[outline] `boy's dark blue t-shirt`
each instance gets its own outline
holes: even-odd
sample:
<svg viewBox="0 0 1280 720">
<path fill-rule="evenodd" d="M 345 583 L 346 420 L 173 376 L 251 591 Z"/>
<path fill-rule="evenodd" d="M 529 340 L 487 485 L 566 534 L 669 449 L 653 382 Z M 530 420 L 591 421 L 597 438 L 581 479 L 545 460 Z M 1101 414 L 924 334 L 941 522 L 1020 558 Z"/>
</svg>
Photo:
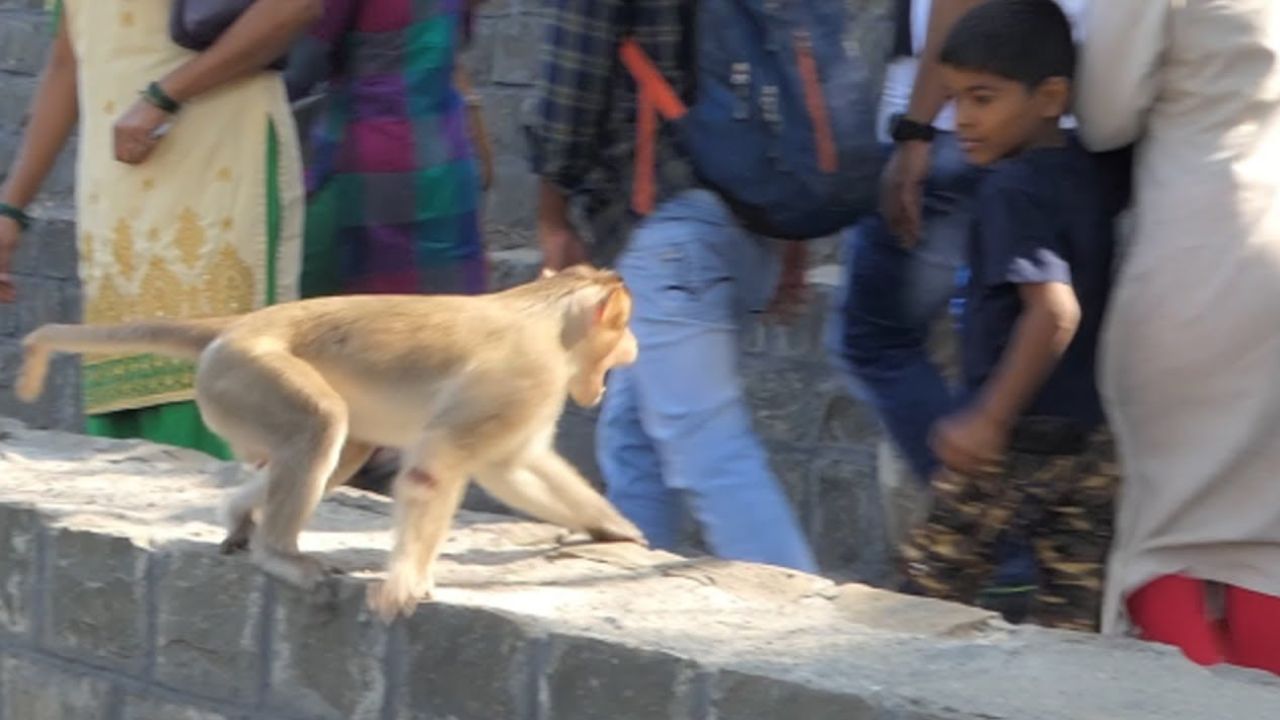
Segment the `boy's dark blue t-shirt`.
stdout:
<svg viewBox="0 0 1280 720">
<path fill-rule="evenodd" d="M 1114 242 L 1112 219 L 1105 208 L 1095 159 L 1072 137 L 1064 147 L 1033 149 L 994 164 L 987 173 L 977 195 L 970 237 L 970 280 L 965 306 L 963 365 L 969 391 L 976 392 L 990 377 L 1008 346 L 1022 309 L 1018 285 L 1063 282 L 1072 285 L 1081 307 L 1081 324 L 1060 362 L 1024 415 L 1072 418 L 1093 427 L 1104 419 L 1095 380 L 1095 362 L 1100 326 L 1110 289 Z"/>
</svg>

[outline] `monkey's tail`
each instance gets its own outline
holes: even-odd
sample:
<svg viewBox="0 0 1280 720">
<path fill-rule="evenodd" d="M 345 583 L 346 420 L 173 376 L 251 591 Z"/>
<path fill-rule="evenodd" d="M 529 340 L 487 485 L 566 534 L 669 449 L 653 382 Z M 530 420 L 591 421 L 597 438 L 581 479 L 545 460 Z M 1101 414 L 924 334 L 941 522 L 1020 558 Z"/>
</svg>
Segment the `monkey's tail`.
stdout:
<svg viewBox="0 0 1280 720">
<path fill-rule="evenodd" d="M 167 321 L 163 320 L 107 325 L 46 324 L 27 335 L 23 341 L 23 360 L 15 385 L 15 392 L 19 399 L 27 403 L 34 402 L 43 392 L 52 353 L 118 353 L 149 352 L 185 359 L 195 360 L 237 317 L 217 318 Z"/>
</svg>

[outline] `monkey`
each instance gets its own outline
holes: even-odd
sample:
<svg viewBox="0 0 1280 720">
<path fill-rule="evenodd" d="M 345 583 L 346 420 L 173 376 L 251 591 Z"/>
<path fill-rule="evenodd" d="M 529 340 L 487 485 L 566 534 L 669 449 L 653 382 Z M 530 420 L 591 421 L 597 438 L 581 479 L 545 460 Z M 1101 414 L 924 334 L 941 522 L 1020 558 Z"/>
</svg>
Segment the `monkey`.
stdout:
<svg viewBox="0 0 1280 720">
<path fill-rule="evenodd" d="M 368 586 L 368 605 L 384 622 L 411 613 L 419 602 L 433 597 L 436 559 L 469 482 L 474 481 L 501 502 L 531 516 L 606 541 L 647 542 L 643 534 L 554 449 L 555 427 L 568 399 L 585 408 L 601 403 L 608 370 L 634 363 L 639 348 L 630 328 L 632 297 L 617 273 L 580 264 L 500 292 L 472 296 L 350 295 L 307 299 L 268 306 L 240 316 L 194 320 L 157 320 L 97 326 L 46 324 L 23 338 L 23 360 L 15 386 L 19 398 L 30 403 L 40 395 L 52 353 L 152 352 L 195 361 L 195 399 L 205 424 L 228 443 L 235 458 L 263 470 L 224 501 L 221 514 L 228 530 L 221 551 L 249 550 L 251 561 L 269 574 L 303 589 L 313 588 L 330 570 L 298 549 L 298 536 L 326 492 L 346 483 L 377 447 L 395 447 L 403 458 L 392 488 L 393 542 L 385 579 Z"/>
</svg>

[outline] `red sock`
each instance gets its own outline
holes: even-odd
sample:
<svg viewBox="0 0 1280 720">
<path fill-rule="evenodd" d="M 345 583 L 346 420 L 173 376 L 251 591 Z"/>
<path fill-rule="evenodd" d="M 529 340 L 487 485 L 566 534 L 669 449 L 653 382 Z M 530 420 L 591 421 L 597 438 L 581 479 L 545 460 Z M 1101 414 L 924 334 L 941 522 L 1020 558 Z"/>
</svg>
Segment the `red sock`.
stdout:
<svg viewBox="0 0 1280 720">
<path fill-rule="evenodd" d="M 1280 598 L 1230 586 L 1226 592 L 1226 609 L 1228 636 L 1227 661 L 1237 665 L 1264 670 L 1280 675 Z"/>
<path fill-rule="evenodd" d="M 1179 647 L 1188 658 L 1201 665 L 1211 665 L 1226 662 L 1225 641 L 1218 623 L 1211 620 L 1207 612 L 1204 583 L 1196 579 L 1173 575 L 1162 577 L 1144 586 L 1128 598 L 1127 605 L 1131 619 L 1140 630 L 1143 639 Z"/>
</svg>

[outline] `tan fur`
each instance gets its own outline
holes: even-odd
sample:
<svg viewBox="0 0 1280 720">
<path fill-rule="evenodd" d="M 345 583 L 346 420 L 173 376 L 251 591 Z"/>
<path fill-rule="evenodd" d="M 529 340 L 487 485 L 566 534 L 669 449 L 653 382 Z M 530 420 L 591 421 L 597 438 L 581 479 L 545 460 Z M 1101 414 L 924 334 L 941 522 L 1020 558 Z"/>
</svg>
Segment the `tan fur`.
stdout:
<svg viewBox="0 0 1280 720">
<path fill-rule="evenodd" d="M 637 344 L 629 328 L 631 297 L 615 273 L 578 265 L 500 293 L 478 296 L 358 296 L 323 298 L 268 307 L 237 318 L 95 326 L 47 325 L 29 335 L 19 388 L 28 402 L 38 395 L 51 352 L 153 352 L 197 359 L 196 392 L 203 419 L 243 460 L 265 466 L 265 475 L 238 491 L 224 506 L 227 552 L 249 546 L 254 562 L 283 580 L 308 588 L 324 575 L 324 568 L 298 551 L 298 535 L 326 491 L 345 483 L 377 445 L 401 449 L 403 467 L 395 482 L 395 542 L 385 582 L 370 587 L 370 605 L 388 621 L 432 594 L 434 562 L 470 477 L 513 508 L 603 540 L 644 541 L 642 534 L 553 449 L 553 435 L 567 395 L 586 407 L 601 401 L 607 369 L 635 361 Z"/>
</svg>

